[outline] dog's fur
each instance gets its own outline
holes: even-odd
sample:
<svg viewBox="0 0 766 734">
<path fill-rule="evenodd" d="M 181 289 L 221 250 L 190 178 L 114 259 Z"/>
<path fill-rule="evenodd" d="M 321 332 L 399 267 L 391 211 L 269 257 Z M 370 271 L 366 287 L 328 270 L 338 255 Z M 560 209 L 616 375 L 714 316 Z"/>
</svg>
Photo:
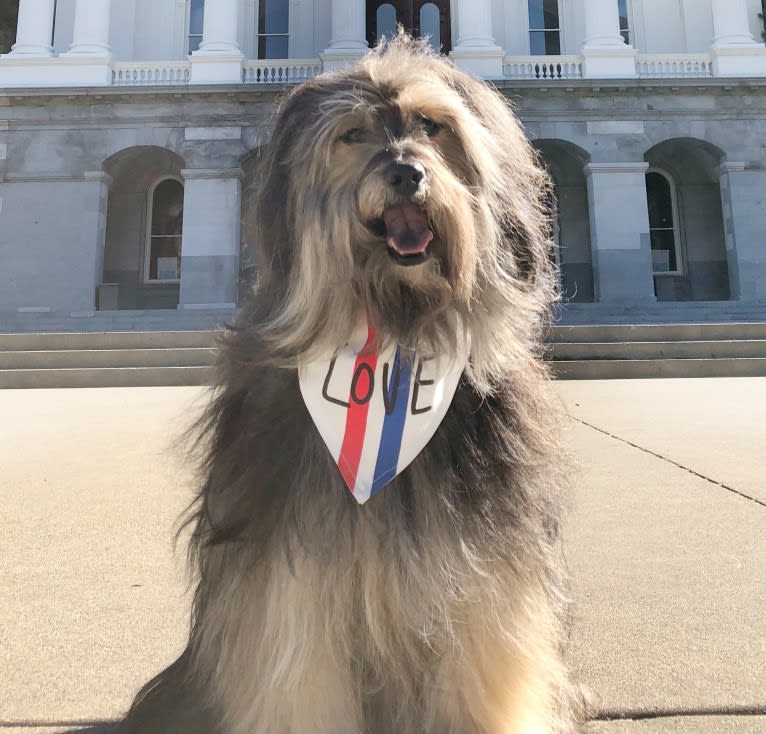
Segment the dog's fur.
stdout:
<svg viewBox="0 0 766 734">
<path fill-rule="evenodd" d="M 205 480 L 193 513 L 191 559 L 198 578 L 189 646 L 180 659 L 143 689 L 119 731 L 123 734 L 523 734 L 571 731 L 574 699 L 562 655 L 565 604 L 558 545 L 562 479 L 555 407 L 539 357 L 542 326 L 554 295 L 548 220 L 549 185 L 515 117 L 500 95 L 429 52 L 424 45 L 400 35 L 353 68 L 302 84 L 285 98 L 261 163 L 251 227 L 260 270 L 254 294 L 222 345 L 219 388 L 204 420 Z M 451 353 L 459 327 L 471 333 L 471 357 L 443 423 L 414 463 L 363 506 L 353 500 L 304 405 L 297 385 L 298 362 L 341 346 L 364 316 L 382 332 L 407 347 Z M 426 177 L 412 197 L 434 233 L 427 262 L 408 268 L 390 258 L 380 226 L 383 209 L 402 199 L 385 174 L 392 162 L 418 163 Z"/>
</svg>

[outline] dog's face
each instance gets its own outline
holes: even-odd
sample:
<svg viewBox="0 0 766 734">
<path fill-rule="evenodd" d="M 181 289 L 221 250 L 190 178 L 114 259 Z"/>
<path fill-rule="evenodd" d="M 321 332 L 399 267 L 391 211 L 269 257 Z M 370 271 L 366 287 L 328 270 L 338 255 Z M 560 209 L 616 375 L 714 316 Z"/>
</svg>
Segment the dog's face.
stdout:
<svg viewBox="0 0 766 734">
<path fill-rule="evenodd" d="M 337 345 L 364 318 L 405 345 L 448 348 L 457 323 L 464 323 L 475 339 L 501 311 L 512 309 L 516 293 L 529 306 L 531 286 L 541 289 L 548 271 L 546 224 L 541 210 L 546 183 L 516 120 L 503 99 L 481 82 L 475 81 L 406 36 L 398 38 L 351 70 L 323 77 L 299 87 L 284 103 L 262 163 L 262 177 L 253 219 L 256 245 L 263 272 L 261 290 L 273 309 L 269 315 L 272 334 L 290 332 L 295 354 Z M 287 349 L 287 341 L 276 339 L 277 346 Z"/>
<path fill-rule="evenodd" d="M 383 87 L 373 84 L 351 96 L 337 95 L 334 101 L 336 114 L 325 172 L 328 188 L 334 189 L 351 204 L 343 221 L 348 227 L 350 253 L 355 265 L 357 284 L 369 288 L 373 278 L 419 292 L 449 285 L 454 293 L 462 289 L 474 274 L 476 233 L 471 230 L 477 223 L 472 209 L 480 178 L 460 137 L 471 134 L 459 122 L 466 115 L 453 92 L 432 76 L 415 87 Z"/>
</svg>

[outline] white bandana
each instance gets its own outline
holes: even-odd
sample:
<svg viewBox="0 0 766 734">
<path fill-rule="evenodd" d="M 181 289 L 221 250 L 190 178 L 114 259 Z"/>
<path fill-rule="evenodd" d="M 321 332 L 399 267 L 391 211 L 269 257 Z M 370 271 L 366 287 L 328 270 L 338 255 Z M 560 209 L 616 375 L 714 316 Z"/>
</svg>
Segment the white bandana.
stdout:
<svg viewBox="0 0 766 734">
<path fill-rule="evenodd" d="M 307 408 L 351 492 L 359 503 L 363 503 L 406 468 L 427 444 L 442 421 L 452 401 L 461 375 L 468 361 L 469 343 L 460 343 L 456 358 L 425 358 L 394 344 L 387 344 L 377 352 L 370 349 L 375 340 L 375 330 L 366 326 L 354 333 L 348 344 L 331 355 L 299 367 L 299 384 Z"/>
</svg>

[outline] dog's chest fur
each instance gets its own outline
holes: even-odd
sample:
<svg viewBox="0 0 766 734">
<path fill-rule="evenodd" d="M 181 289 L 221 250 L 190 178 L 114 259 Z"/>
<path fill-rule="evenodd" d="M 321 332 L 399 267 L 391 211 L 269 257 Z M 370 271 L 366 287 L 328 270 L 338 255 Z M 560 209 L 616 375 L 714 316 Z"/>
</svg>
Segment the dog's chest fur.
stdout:
<svg viewBox="0 0 766 734">
<path fill-rule="evenodd" d="M 515 522 L 529 500 L 530 489 L 518 483 L 532 457 L 515 424 L 519 421 L 511 387 L 502 387 L 492 396 L 481 398 L 463 377 L 446 416 L 427 445 L 415 461 L 365 505 L 360 507 L 351 496 L 302 399 L 295 370 L 261 369 L 254 371 L 251 384 L 242 387 L 229 414 L 235 414 L 237 425 L 231 425 L 218 460 L 228 480 L 209 488 L 236 500 L 219 503 L 208 493 L 211 531 L 227 539 L 238 536 L 263 545 L 289 538 L 296 531 L 295 518 L 318 522 L 321 516 L 327 520 L 327 538 L 311 533 L 302 542 L 320 543 L 317 554 L 331 553 L 333 535 L 345 528 L 354 534 L 361 519 L 406 536 L 408 542 L 419 543 L 421 525 L 449 510 L 460 533 L 471 533 L 471 524 L 489 521 L 493 527 L 507 527 Z"/>
</svg>

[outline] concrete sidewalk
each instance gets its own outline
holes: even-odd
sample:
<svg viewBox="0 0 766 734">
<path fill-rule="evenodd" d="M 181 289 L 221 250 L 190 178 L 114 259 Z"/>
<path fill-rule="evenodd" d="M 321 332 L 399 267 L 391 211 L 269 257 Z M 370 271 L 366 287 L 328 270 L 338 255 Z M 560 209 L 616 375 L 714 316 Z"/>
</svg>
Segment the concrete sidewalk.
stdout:
<svg viewBox="0 0 766 734">
<path fill-rule="evenodd" d="M 566 435 L 580 467 L 565 539 L 575 597 L 574 660 L 581 678 L 595 694 L 599 719 L 588 726 L 588 734 L 684 732 L 766 732 L 766 378 L 561 382 L 556 386 L 572 418 Z M 0 734 L 75 731 L 106 734 L 108 728 L 93 726 L 119 717 L 139 686 L 180 652 L 185 639 L 189 600 L 183 566 L 183 546 L 173 553 L 172 536 L 176 519 L 192 497 L 193 470 L 171 444 L 200 407 L 205 392 L 198 388 L 107 389 L 0 391 L 0 508 Z"/>
</svg>

